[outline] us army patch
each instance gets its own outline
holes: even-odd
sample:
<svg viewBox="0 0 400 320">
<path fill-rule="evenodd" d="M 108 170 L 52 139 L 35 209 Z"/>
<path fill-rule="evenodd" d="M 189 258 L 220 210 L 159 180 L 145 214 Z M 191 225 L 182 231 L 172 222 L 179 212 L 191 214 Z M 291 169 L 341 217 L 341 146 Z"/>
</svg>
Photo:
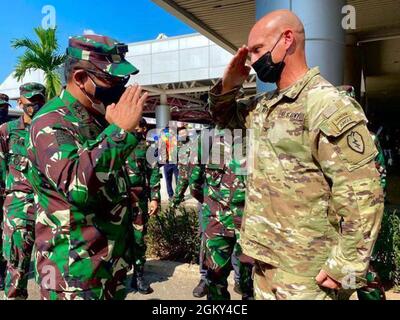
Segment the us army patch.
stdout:
<svg viewBox="0 0 400 320">
<path fill-rule="evenodd" d="M 356 132 L 357 131 L 352 131 L 347 137 L 347 143 L 350 148 L 356 152 L 362 154 L 364 154 L 365 150 L 365 146 L 363 138 L 360 133 Z"/>
</svg>

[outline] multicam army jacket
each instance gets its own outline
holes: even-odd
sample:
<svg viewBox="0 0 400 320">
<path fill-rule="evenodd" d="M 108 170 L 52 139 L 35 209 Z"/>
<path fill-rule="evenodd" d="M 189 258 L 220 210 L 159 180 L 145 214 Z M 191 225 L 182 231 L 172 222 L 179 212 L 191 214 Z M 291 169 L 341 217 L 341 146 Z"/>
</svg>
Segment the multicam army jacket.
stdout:
<svg viewBox="0 0 400 320">
<path fill-rule="evenodd" d="M 22 201 L 33 201 L 33 190 L 27 178 L 28 164 L 27 152 L 25 144 L 29 134 L 29 125 L 25 124 L 22 116 L 21 118 L 4 124 L 0 128 L 0 160 L 1 180 L 5 182 L 3 198 L 7 194 L 14 193 L 17 197 L 22 197 Z M 22 211 L 16 213 L 15 219 L 28 220 L 32 221 L 35 219 L 29 210 L 30 215 L 26 216 L 26 212 Z"/>
<path fill-rule="evenodd" d="M 383 194 L 374 160 L 377 153 L 374 143 L 366 127 L 366 117 L 356 101 L 342 95 L 320 75 L 318 68 L 313 68 L 295 84 L 285 90 L 278 91 L 240 102 L 235 101 L 239 88 L 221 96 L 222 82 L 218 83 L 210 92 L 210 106 L 214 119 L 220 126 L 230 128 L 248 128 L 252 130 L 249 154 L 249 171 L 245 212 L 241 235 L 244 253 L 251 257 L 295 274 L 314 277 L 323 269 L 335 280 L 342 281 L 345 277 L 353 275 L 361 287 L 369 262 L 372 249 L 377 237 L 383 212 Z M 330 209 L 341 217 L 339 232 L 329 221 Z"/>
</svg>

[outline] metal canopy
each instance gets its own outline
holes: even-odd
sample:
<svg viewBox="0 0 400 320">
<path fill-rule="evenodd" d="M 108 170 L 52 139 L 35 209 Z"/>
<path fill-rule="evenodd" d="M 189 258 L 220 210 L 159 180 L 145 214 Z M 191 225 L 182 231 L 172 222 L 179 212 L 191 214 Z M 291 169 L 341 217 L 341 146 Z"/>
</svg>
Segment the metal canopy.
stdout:
<svg viewBox="0 0 400 320">
<path fill-rule="evenodd" d="M 388 96 L 400 98 L 400 48 L 400 0 L 348 0 L 348 4 L 354 5 L 357 15 L 357 23 L 356 30 L 348 31 L 349 35 L 353 35 L 359 43 L 366 63 L 367 91 L 370 97 L 381 100 Z M 151 0 L 233 54 L 239 47 L 247 42 L 248 34 L 255 21 L 256 11 L 255 0 Z M 382 88 L 385 94 L 381 96 Z"/>
</svg>

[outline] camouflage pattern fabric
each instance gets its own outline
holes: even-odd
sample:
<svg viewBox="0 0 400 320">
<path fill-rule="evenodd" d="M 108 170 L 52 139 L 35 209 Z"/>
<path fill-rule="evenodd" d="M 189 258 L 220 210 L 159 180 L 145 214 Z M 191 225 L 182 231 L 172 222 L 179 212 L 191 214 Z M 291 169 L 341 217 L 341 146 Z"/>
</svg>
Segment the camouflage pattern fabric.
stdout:
<svg viewBox="0 0 400 320">
<path fill-rule="evenodd" d="M 199 142 L 198 138 L 193 141 L 189 140 L 183 142 L 179 140 L 177 144 L 178 150 L 178 164 L 179 176 L 175 190 L 174 195 L 171 201 L 172 206 L 176 208 L 176 207 L 182 203 L 185 197 L 185 193 L 191 184 L 191 190 L 194 197 L 201 203 L 203 203 L 203 191 L 200 185 L 192 186 L 197 180 L 191 177 L 198 177 L 194 172 L 200 170 L 200 166 L 196 165 L 199 161 L 200 150 L 199 147 Z M 196 193 L 197 189 L 202 191 Z"/>
<path fill-rule="evenodd" d="M 25 145 L 29 132 L 29 125 L 24 123 L 24 118 L 22 116 L 17 120 L 3 124 L 0 128 L 0 157 L 2 172 L 6 181 L 5 188 L 4 219 L 3 244 L 3 253 L 4 257 L 7 262 L 7 271 L 5 293 L 7 299 L 27 299 L 28 295 L 27 289 L 28 277 L 33 246 L 34 232 L 34 210 L 33 206 L 34 198 L 33 191 L 31 186 L 27 179 L 28 164 L 27 151 Z"/>
<path fill-rule="evenodd" d="M 367 120 L 359 104 L 351 98 L 343 95 L 320 75 L 318 68 L 313 68 L 301 79 L 286 90 L 276 91 L 241 101 L 234 100 L 240 89 L 238 88 L 221 96 L 222 85 L 221 81 L 210 91 L 210 109 L 214 119 L 220 126 L 230 128 L 252 128 L 249 156 L 249 170 L 245 214 L 242 225 L 241 242 L 244 253 L 255 259 L 285 272 L 314 279 L 322 269 L 332 278 L 340 283 L 349 277 L 355 280 L 354 289 L 364 285 L 373 246 L 377 238 L 383 213 L 383 194 L 374 160 L 377 154 L 372 138 L 366 126 Z M 340 217 L 339 230 L 329 221 L 330 210 Z"/>
<path fill-rule="evenodd" d="M 375 249 L 374 249 L 368 271 L 366 276 L 367 284 L 366 286 L 357 290 L 357 295 L 360 300 L 386 300 L 385 290 L 381 282 L 378 274 L 374 271 L 373 266 L 374 259 L 375 255 L 374 253 Z M 376 147 L 378 151 L 378 155 L 376 156 L 375 161 L 376 167 L 380 175 L 381 185 L 385 193 L 386 187 L 386 169 L 384 153 L 380 145 L 379 139 L 376 135 L 371 133 L 373 139 Z M 338 87 L 340 93 L 355 99 L 356 95 L 355 92 L 355 88 L 352 86 L 346 85 Z"/>
<path fill-rule="evenodd" d="M 367 285 L 364 287 L 357 290 L 358 300 L 377 300 L 379 301 L 386 300 L 386 295 L 384 287 L 377 272 L 374 269 L 374 262 L 376 258 L 377 250 L 375 246 L 372 255 L 370 264 L 366 278 L 367 280 Z M 375 159 L 375 163 L 380 176 L 381 185 L 385 193 L 387 185 L 386 174 L 386 170 L 385 157 L 378 138 L 376 135 L 372 135 L 377 149 L 378 150 L 378 154 Z M 386 214 L 386 211 L 383 213 Z"/>
<path fill-rule="evenodd" d="M 129 182 L 127 178 L 126 161 L 138 144 L 138 137 L 114 125 L 108 125 L 104 119 L 95 117 L 65 89 L 60 96 L 47 103 L 33 119 L 27 146 L 30 163 L 28 176 L 35 193 L 36 224 L 35 229 L 35 264 L 37 280 L 41 287 L 43 299 L 124 299 L 126 295 L 125 281 L 127 272 L 133 260 L 133 252 L 128 249 L 133 247 L 131 216 L 133 208 L 129 195 Z"/>
<path fill-rule="evenodd" d="M 5 195 L 5 176 L 6 172 L 1 166 L 0 169 L 0 279 L 4 280 L 6 267 L 6 262 L 3 257 L 2 251 L 3 245 L 2 237 L 3 231 L 3 207 Z M 0 93 L 0 106 L 6 106 L 6 108 L 10 107 L 9 101 L 9 97 L 5 94 Z"/>
<path fill-rule="evenodd" d="M 40 95 L 44 97 L 46 97 L 46 89 L 43 85 L 38 83 L 32 82 L 33 83 L 28 83 L 21 85 L 20 90 L 20 95 L 28 100 L 35 96 Z"/>
<path fill-rule="evenodd" d="M 69 41 L 69 46 L 67 49 L 67 55 L 80 60 L 89 61 L 93 64 L 100 70 L 111 76 L 118 77 L 125 77 L 130 75 L 139 73 L 138 69 L 125 59 L 125 56 L 128 51 L 128 46 L 113 39 L 108 37 L 96 35 L 85 35 L 81 36 L 71 37 Z"/>
<path fill-rule="evenodd" d="M 375 159 L 376 166 L 380 176 L 381 185 L 384 191 L 386 191 L 387 185 L 387 174 L 386 163 L 384 153 L 379 140 L 377 136 L 374 133 L 372 136 L 375 143 L 375 145 L 378 151 L 378 155 Z"/>
<path fill-rule="evenodd" d="M 320 288 L 316 282 L 314 277 L 307 277 L 287 272 L 282 269 L 257 261 L 255 265 L 254 279 L 255 295 L 255 300 L 339 300 L 339 294 L 333 290 Z"/>
<path fill-rule="evenodd" d="M 231 258 L 233 253 L 238 257 L 240 274 L 240 285 L 244 300 L 253 298 L 253 288 L 251 276 L 253 265 L 252 259 L 243 255 L 239 242 L 244 205 L 246 176 L 238 170 L 246 168 L 245 158 L 240 161 L 224 159 L 224 154 L 231 154 L 232 149 L 239 145 L 237 141 L 229 142 L 224 139 L 224 130 L 216 129 L 211 149 L 219 150 L 220 156 L 217 164 L 210 158 L 207 165 L 200 165 L 192 171 L 190 184 L 192 193 L 200 193 L 204 186 L 204 199 L 202 215 L 203 219 L 202 224 L 205 231 L 205 266 L 208 270 L 206 280 L 209 300 L 226 300 L 230 299 L 227 280 L 232 268 Z"/>
<path fill-rule="evenodd" d="M 3 256 L 3 239 L 2 241 L 3 235 L 3 208 L 4 200 L 3 193 L 0 198 L 0 204 L 1 208 L 0 209 L 0 281 L 4 281 L 5 277 L 6 267 L 6 261 Z M 4 289 L 3 288 L 3 284 L 2 283 L 2 287 L 0 290 Z"/>
<path fill-rule="evenodd" d="M 160 178 L 161 180 L 158 164 L 149 164 L 146 158 L 147 149 L 151 146 L 146 141 L 144 137 L 143 139 L 128 158 L 127 163 L 127 172 L 129 177 L 131 197 L 133 202 L 133 206 L 136 208 L 132 218 L 134 237 L 134 269 L 137 274 L 141 276 L 146 260 L 146 250 L 145 237 L 147 233 L 148 212 L 149 210 L 148 205 L 149 201 L 157 201 L 159 204 L 161 200 L 160 189 Z"/>
</svg>

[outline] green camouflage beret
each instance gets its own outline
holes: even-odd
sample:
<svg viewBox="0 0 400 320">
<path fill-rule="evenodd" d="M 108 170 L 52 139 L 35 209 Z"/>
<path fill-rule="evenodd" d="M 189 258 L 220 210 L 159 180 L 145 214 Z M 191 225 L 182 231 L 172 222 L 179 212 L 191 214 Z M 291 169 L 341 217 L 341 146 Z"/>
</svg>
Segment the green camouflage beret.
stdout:
<svg viewBox="0 0 400 320">
<path fill-rule="evenodd" d="M 0 94 L 0 105 L 5 105 L 6 103 L 9 107 L 10 106 L 9 101 L 9 97 L 5 94 Z"/>
<path fill-rule="evenodd" d="M 33 82 L 31 83 L 27 83 L 20 86 L 20 96 L 22 96 L 26 98 L 26 99 L 30 99 L 35 96 L 38 95 L 42 95 L 40 96 L 46 97 L 46 89 L 42 84 Z"/>
<path fill-rule="evenodd" d="M 81 60 L 89 61 L 101 70 L 112 76 L 121 77 L 125 77 L 133 74 L 137 74 L 139 70 L 124 58 L 128 50 L 128 46 L 115 40 L 105 36 L 93 35 L 85 35 L 70 38 L 69 42 L 69 46 L 67 49 L 67 55 L 74 58 Z"/>
</svg>

